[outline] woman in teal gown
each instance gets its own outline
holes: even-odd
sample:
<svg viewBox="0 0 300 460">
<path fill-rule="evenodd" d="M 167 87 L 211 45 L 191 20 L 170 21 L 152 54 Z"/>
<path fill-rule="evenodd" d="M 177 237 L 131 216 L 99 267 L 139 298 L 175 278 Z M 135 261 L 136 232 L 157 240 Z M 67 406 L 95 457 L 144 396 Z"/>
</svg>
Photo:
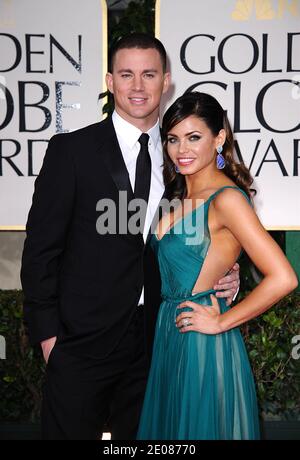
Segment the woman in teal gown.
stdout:
<svg viewBox="0 0 300 460">
<path fill-rule="evenodd" d="M 251 176 L 245 166 L 236 163 L 233 158 L 232 133 L 225 113 L 220 105 L 213 97 L 203 93 L 194 92 L 183 95 L 168 110 L 163 119 L 164 175 L 169 200 L 178 199 L 181 205 L 164 214 L 152 237 L 151 243 L 158 259 L 162 283 L 162 301 L 157 321 L 152 360 L 137 439 L 153 440 L 248 440 L 259 439 L 259 420 L 254 380 L 244 343 L 238 326 L 263 312 L 278 300 L 297 286 L 297 279 L 285 256 L 260 223 L 251 204 Z M 232 308 L 228 307 L 225 300 L 214 297 L 216 280 L 230 268 L 238 257 L 243 247 L 265 276 L 260 285 L 245 299 Z"/>
</svg>

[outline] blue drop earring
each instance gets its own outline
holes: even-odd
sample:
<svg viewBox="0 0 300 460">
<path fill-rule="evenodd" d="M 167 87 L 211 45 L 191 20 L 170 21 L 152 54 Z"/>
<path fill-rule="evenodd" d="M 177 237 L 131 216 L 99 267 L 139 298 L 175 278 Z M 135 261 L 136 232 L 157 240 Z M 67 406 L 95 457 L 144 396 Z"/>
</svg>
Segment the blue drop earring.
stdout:
<svg viewBox="0 0 300 460">
<path fill-rule="evenodd" d="M 217 156 L 216 162 L 218 170 L 219 169 L 224 169 L 226 162 L 224 156 L 222 154 L 223 149 L 222 145 L 219 145 L 217 148 L 218 155 Z"/>
<path fill-rule="evenodd" d="M 176 164 L 174 165 L 174 169 L 176 173 L 180 173 L 180 170 Z"/>
</svg>

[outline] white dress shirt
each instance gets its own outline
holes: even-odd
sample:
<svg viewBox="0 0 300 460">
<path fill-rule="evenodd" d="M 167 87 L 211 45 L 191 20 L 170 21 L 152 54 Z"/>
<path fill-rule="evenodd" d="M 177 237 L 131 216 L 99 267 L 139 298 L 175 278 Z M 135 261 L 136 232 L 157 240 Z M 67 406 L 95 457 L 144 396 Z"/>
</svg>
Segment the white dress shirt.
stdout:
<svg viewBox="0 0 300 460">
<path fill-rule="evenodd" d="M 162 171 L 163 160 L 161 138 L 160 134 L 159 119 L 156 124 L 147 131 L 149 138 L 148 148 L 151 159 L 151 182 L 146 217 L 143 235 L 145 243 L 156 210 L 164 192 L 164 187 Z M 117 137 L 126 167 L 128 171 L 132 190 L 134 190 L 136 166 L 137 159 L 140 149 L 140 144 L 138 141 L 142 131 L 125 120 L 114 110 L 112 117 L 113 124 L 116 132 Z M 143 289 L 139 303 L 141 305 L 144 301 L 144 289 Z"/>
</svg>

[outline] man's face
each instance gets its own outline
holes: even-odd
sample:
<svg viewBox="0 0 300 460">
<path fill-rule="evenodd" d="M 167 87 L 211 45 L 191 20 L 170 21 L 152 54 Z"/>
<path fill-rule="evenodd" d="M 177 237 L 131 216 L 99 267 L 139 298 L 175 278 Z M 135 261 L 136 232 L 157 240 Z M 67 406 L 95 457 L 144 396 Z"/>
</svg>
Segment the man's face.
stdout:
<svg viewBox="0 0 300 460">
<path fill-rule="evenodd" d="M 133 48 L 131 49 L 120 49 L 115 55 L 112 73 L 108 73 L 106 77 L 107 86 L 110 92 L 114 94 L 115 106 L 116 110 L 124 119 L 140 129 L 144 131 L 152 127 L 156 122 L 158 117 L 160 101 L 162 94 L 166 92 L 169 86 L 169 73 L 164 74 L 161 60 L 159 52 L 155 49 L 143 49 Z"/>
</svg>

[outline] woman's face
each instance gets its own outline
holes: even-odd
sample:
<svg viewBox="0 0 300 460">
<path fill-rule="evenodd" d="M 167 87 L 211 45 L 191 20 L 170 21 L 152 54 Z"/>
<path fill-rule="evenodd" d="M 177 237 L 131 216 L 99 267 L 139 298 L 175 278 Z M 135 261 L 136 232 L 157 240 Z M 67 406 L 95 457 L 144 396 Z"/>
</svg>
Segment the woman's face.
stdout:
<svg viewBox="0 0 300 460">
<path fill-rule="evenodd" d="M 192 115 L 180 122 L 169 131 L 167 137 L 167 151 L 172 161 L 179 169 L 181 174 L 186 175 L 194 174 L 199 171 L 209 166 L 216 167 L 215 159 L 216 155 L 216 149 L 218 145 L 223 145 L 225 138 L 225 131 L 221 130 L 219 134 L 215 137 L 204 121 L 196 116 Z"/>
</svg>

